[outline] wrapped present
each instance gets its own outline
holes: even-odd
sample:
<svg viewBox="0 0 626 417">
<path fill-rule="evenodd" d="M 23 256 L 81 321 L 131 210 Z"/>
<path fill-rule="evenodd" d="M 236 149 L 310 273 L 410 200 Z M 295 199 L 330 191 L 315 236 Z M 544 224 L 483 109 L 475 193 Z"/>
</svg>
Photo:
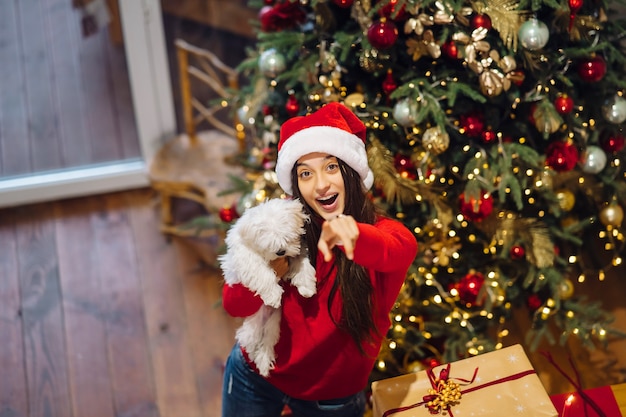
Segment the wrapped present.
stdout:
<svg viewBox="0 0 626 417">
<path fill-rule="evenodd" d="M 576 391 L 576 392 L 553 395 L 550 397 L 560 416 L 565 417 L 617 417 L 626 416 L 626 384 L 614 385 Z"/>
<path fill-rule="evenodd" d="M 372 382 L 373 417 L 431 417 L 438 414 L 453 417 L 477 416 L 488 417 L 516 416 L 557 417 L 557 412 L 551 400 L 520 345 L 509 347 L 415 373 Z"/>
</svg>

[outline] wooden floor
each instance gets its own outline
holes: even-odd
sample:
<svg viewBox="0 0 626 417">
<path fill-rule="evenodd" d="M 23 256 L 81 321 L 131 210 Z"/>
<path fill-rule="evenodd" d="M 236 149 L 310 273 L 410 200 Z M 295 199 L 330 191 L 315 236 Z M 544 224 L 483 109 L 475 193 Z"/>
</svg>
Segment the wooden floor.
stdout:
<svg viewBox="0 0 626 417">
<path fill-rule="evenodd" d="M 0 417 L 112 417 L 219 417 L 222 369 L 224 361 L 232 345 L 237 322 L 226 315 L 220 306 L 221 280 L 219 273 L 202 262 L 196 253 L 180 241 L 169 241 L 158 232 L 158 210 L 151 190 L 139 190 L 0 210 Z"/>
</svg>

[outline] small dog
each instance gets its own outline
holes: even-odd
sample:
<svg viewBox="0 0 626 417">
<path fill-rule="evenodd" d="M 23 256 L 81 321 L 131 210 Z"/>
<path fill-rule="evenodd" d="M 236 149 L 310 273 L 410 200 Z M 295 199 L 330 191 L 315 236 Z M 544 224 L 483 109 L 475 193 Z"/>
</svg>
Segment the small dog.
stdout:
<svg viewBox="0 0 626 417">
<path fill-rule="evenodd" d="M 240 283 L 261 297 L 264 304 L 254 315 L 247 317 L 236 333 L 237 341 L 246 351 L 257 367 L 261 375 L 267 376 L 274 365 L 275 359 L 274 346 L 278 341 L 280 330 L 280 308 L 283 291 L 279 279 L 269 262 L 285 255 L 289 260 L 289 271 L 283 278 L 295 286 L 303 297 L 312 297 L 316 292 L 316 283 L 315 270 L 301 249 L 301 245 L 305 222 L 310 220 L 304 212 L 302 204 L 298 200 L 272 199 L 246 210 L 243 214 L 228 231 L 225 240 L 227 248 L 226 253 L 218 258 L 224 275 L 225 283 L 231 285 Z"/>
</svg>

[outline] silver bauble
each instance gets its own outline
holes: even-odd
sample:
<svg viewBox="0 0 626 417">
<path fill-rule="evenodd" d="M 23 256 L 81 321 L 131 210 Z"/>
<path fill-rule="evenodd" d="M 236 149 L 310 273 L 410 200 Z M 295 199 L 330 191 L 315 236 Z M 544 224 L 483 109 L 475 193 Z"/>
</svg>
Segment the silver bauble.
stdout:
<svg viewBox="0 0 626 417">
<path fill-rule="evenodd" d="M 581 161 L 582 170 L 587 173 L 596 174 L 600 173 L 605 167 L 607 162 L 607 156 L 603 149 L 599 148 L 601 147 L 591 145 L 587 147 L 584 151 L 581 156 Z"/>
<path fill-rule="evenodd" d="M 417 113 L 417 102 L 407 99 L 402 99 L 395 104 L 393 110 L 393 117 L 395 121 L 399 124 L 404 127 L 410 127 L 414 125 L 415 120 Z"/>
<path fill-rule="evenodd" d="M 608 121 L 615 124 L 620 124 L 626 121 L 626 99 L 619 96 L 615 96 L 610 99 L 602 106 L 602 110 L 604 118 Z"/>
<path fill-rule="evenodd" d="M 286 67 L 285 57 L 281 54 L 276 50 L 276 49 L 272 48 L 265 51 L 260 55 L 259 60 L 259 68 L 264 75 L 271 78 L 275 77 L 284 71 Z"/>
<path fill-rule="evenodd" d="M 530 18 L 520 26 L 518 33 L 520 43 L 525 48 L 531 50 L 537 50 L 543 48 L 547 43 L 549 39 L 549 30 L 546 24 L 535 18 Z"/>
</svg>

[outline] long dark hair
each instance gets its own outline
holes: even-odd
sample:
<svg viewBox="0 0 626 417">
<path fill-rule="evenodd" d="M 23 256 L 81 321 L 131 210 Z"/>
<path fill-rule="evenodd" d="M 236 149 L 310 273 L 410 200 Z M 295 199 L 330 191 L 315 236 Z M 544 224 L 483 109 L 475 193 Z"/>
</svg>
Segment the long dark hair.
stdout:
<svg viewBox="0 0 626 417">
<path fill-rule="evenodd" d="M 375 325 L 374 316 L 373 289 L 370 276 L 366 268 L 347 259 L 343 251 L 335 247 L 333 251 L 337 276 L 331 289 L 327 308 L 331 318 L 338 327 L 350 335 L 362 353 L 364 352 L 363 343 L 373 343 L 373 334 L 379 333 Z M 379 213 L 376 207 L 363 190 L 362 181 L 358 173 L 343 161 L 337 158 L 344 184 L 345 192 L 345 201 L 344 214 L 352 216 L 357 222 L 370 224 L 374 224 Z M 294 192 L 294 197 L 299 198 L 304 205 L 312 220 L 305 225 L 306 232 L 305 239 L 308 248 L 310 262 L 315 265 L 318 253 L 317 243 L 321 234 L 321 226 L 324 220 L 321 216 L 306 203 L 299 190 L 297 171 L 295 165 L 291 173 Z M 333 317 L 331 307 L 337 298 L 337 290 L 341 296 L 342 302 L 342 313 L 339 320 Z"/>
</svg>

